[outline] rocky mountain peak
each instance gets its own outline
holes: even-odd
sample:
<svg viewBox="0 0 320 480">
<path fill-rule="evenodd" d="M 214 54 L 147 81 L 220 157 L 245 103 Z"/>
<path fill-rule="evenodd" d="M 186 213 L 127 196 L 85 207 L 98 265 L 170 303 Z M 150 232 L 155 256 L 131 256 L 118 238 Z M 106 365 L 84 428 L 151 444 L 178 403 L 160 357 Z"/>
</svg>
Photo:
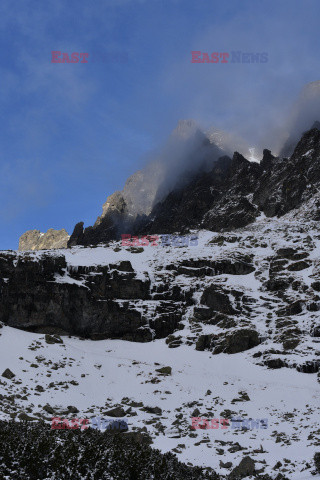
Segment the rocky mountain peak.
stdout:
<svg viewBox="0 0 320 480">
<path fill-rule="evenodd" d="M 250 163 L 243 155 L 236 151 L 233 156 L 232 161 L 231 168 L 235 170 L 240 167 L 250 164 Z"/>
<path fill-rule="evenodd" d="M 186 232 L 190 229 L 204 228 L 214 231 L 221 231 L 227 228 L 238 228 L 253 223 L 262 210 L 268 217 L 283 215 L 300 206 L 317 191 L 320 180 L 320 130 L 313 128 L 303 135 L 290 158 L 275 157 L 268 148 L 264 150 L 261 163 L 251 162 L 236 150 L 231 160 L 228 156 L 222 156 L 213 163 L 210 170 L 200 167 L 187 175 L 180 174 L 180 183 L 154 205 L 149 215 L 141 215 L 136 218 L 110 212 L 96 228 L 90 226 L 80 235 L 72 235 L 72 242 L 88 245 L 120 238 L 120 233 L 131 230 L 136 235 L 157 234 L 161 233 Z M 207 147 L 200 144 L 196 152 L 203 152 Z M 209 148 L 206 153 L 209 158 L 212 153 Z M 314 210 L 314 217 L 319 214 Z"/>
<path fill-rule="evenodd" d="M 266 149 L 264 149 L 263 152 L 263 157 L 260 163 L 260 164 L 264 171 L 265 170 L 269 170 L 272 166 L 273 162 L 276 157 L 273 156 L 270 150 Z"/>
<path fill-rule="evenodd" d="M 95 223 L 95 226 L 99 225 L 104 217 L 109 213 L 113 213 L 116 212 L 122 214 L 126 212 L 126 203 L 123 194 L 123 192 L 119 191 L 117 191 L 112 194 L 108 196 L 106 201 L 103 205 L 103 210 L 102 215 L 98 217 Z"/>
<path fill-rule="evenodd" d="M 30 230 L 26 232 L 20 237 L 19 242 L 19 251 L 30 250 L 37 250 L 54 249 L 67 248 L 68 241 L 70 237 L 68 233 L 65 229 L 57 230 L 51 228 L 45 233 L 40 232 L 40 230 Z"/>
</svg>

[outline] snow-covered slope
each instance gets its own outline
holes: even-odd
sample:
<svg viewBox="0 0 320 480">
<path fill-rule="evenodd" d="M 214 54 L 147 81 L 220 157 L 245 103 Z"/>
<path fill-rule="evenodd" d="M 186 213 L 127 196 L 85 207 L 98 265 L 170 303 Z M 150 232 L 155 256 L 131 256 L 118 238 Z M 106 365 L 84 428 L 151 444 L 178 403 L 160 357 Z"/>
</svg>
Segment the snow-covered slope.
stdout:
<svg viewBox="0 0 320 480">
<path fill-rule="evenodd" d="M 7 367 L 16 375 L 11 379 L 0 377 L 0 418 L 44 418 L 49 422 L 55 414 L 64 418 L 103 416 L 115 406 L 123 406 L 130 430 L 145 428 L 153 438 L 153 445 L 164 451 L 173 450 L 181 461 L 212 468 L 225 476 L 248 454 L 255 462 L 256 469 L 275 477 L 281 471 L 288 479 L 305 480 L 312 478 L 314 452 L 320 450 L 319 434 L 320 384 L 317 379 L 320 363 L 319 355 L 320 333 L 318 283 L 320 279 L 320 236 L 317 224 L 307 218 L 317 200 L 315 196 L 307 205 L 278 219 L 261 216 L 249 227 L 221 234 L 200 230 L 198 246 L 179 247 L 149 246 L 138 252 L 117 242 L 94 248 L 77 247 L 53 252 L 5 253 L 15 257 L 17 263 L 24 258 L 38 262 L 44 254 L 59 258 L 63 255 L 68 265 L 63 274 L 54 279 L 60 284 L 73 284 L 75 288 L 86 288 L 90 279 L 84 274 L 74 277 L 76 271 L 84 267 L 116 265 L 129 260 L 138 280 L 150 279 L 150 292 L 157 292 L 163 284 L 193 293 L 193 303 L 184 305 L 181 327 L 168 337 L 143 343 L 107 339 L 96 341 L 64 335 L 62 344 L 47 344 L 44 334 L 26 332 L 6 326 L 0 329 L 0 375 Z M 190 429 L 193 416 L 211 418 L 267 419 L 269 428 L 249 430 L 223 429 Z M 147 300 L 131 300 L 143 318 L 147 304 L 149 319 L 157 300 L 153 293 Z M 237 336 L 247 329 L 257 332 L 259 340 L 254 345 L 238 345 Z M 171 375 L 163 375 L 156 370 L 166 366 L 172 367 Z M 68 406 L 75 406 L 80 412 L 72 415 Z M 231 335 L 235 339 L 232 350 L 230 341 Z"/>
</svg>

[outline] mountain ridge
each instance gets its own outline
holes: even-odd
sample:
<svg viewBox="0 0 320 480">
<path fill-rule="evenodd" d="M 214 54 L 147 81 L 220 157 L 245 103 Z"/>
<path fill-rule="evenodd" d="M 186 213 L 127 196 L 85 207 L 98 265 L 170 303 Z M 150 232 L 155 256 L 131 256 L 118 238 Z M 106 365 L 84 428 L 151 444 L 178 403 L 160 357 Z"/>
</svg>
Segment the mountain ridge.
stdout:
<svg viewBox="0 0 320 480">
<path fill-rule="evenodd" d="M 174 189 L 161 201 L 156 204 L 149 215 L 137 215 L 135 220 L 128 219 L 119 209 L 103 219 L 98 226 L 83 228 L 83 224 L 78 224 L 69 241 L 68 246 L 96 244 L 120 238 L 121 234 L 130 232 L 135 235 L 186 232 L 190 229 L 201 228 L 217 231 L 245 226 L 252 222 L 262 212 L 269 216 L 280 216 L 299 206 L 317 190 L 320 179 L 320 168 L 317 160 L 320 154 L 320 132 L 318 128 L 312 128 L 303 135 L 289 159 L 273 156 L 270 150 L 264 149 L 261 163 L 251 162 L 238 152 L 234 153 L 233 157 L 223 156 L 216 160 L 211 170 L 203 169 L 184 177 L 184 183 Z M 307 171 L 308 179 L 303 173 Z"/>
</svg>

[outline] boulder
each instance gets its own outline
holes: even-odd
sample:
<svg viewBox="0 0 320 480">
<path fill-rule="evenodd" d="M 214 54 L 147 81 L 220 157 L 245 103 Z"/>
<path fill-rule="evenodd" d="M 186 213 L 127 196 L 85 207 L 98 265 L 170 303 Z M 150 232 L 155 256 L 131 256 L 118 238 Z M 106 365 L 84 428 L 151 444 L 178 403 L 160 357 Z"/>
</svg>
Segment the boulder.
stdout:
<svg viewBox="0 0 320 480">
<path fill-rule="evenodd" d="M 105 412 L 105 415 L 112 417 L 123 417 L 125 416 L 125 412 L 123 408 L 121 407 L 116 407 L 112 409 Z"/>
<path fill-rule="evenodd" d="M 63 344 L 63 341 L 59 335 L 52 335 L 46 334 L 45 337 L 45 342 L 48 344 Z"/>
<path fill-rule="evenodd" d="M 207 350 L 212 348 L 213 344 L 213 340 L 215 336 L 211 334 L 203 334 L 198 337 L 195 348 L 196 350 L 201 351 Z"/>
<path fill-rule="evenodd" d="M 278 369 L 284 367 L 285 365 L 284 361 L 280 358 L 271 358 L 273 359 L 268 359 L 264 361 L 264 363 L 268 368 L 273 369 Z"/>
<path fill-rule="evenodd" d="M 68 406 L 67 408 L 69 413 L 74 414 L 79 413 L 79 410 L 74 406 Z"/>
<path fill-rule="evenodd" d="M 146 406 L 142 408 L 142 410 L 150 414 L 160 415 L 162 414 L 162 410 L 161 408 L 156 406 L 157 407 L 154 407 Z"/>
<path fill-rule="evenodd" d="M 241 461 L 239 465 L 235 467 L 229 475 L 227 480 L 239 480 L 241 479 L 255 474 L 255 462 L 249 456 L 245 456 Z"/>
<path fill-rule="evenodd" d="M 172 373 L 172 368 L 169 366 L 164 366 L 166 367 L 161 367 L 163 368 L 156 369 L 156 372 L 160 373 L 162 375 L 171 375 Z"/>
<path fill-rule="evenodd" d="M 293 263 L 286 268 L 290 271 L 300 271 L 310 267 L 311 263 L 310 261 L 300 260 L 302 261 L 300 261 Z"/>
<path fill-rule="evenodd" d="M 222 352 L 232 354 L 237 353 L 248 350 L 260 344 L 259 336 L 256 330 L 248 328 L 244 328 L 242 329 L 238 329 L 232 332 L 226 334 L 225 336 L 218 340 L 214 349 L 213 353 L 217 354 Z"/>
<path fill-rule="evenodd" d="M 15 376 L 15 374 L 8 368 L 2 373 L 2 377 L 3 377 L 7 379 L 11 379 L 10 380 L 14 378 Z"/>
<path fill-rule="evenodd" d="M 320 281 L 316 281 L 312 283 L 311 282 L 311 286 L 315 291 L 320 292 Z"/>
</svg>

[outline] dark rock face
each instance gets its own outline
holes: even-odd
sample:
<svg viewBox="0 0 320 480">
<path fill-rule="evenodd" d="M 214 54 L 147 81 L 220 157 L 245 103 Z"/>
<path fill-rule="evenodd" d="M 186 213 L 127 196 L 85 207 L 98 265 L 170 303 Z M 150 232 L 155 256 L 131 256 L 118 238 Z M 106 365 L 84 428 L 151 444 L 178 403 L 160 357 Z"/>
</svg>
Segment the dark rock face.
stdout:
<svg viewBox="0 0 320 480">
<path fill-rule="evenodd" d="M 244 275 L 254 272 L 254 269 L 250 255 L 241 255 L 237 254 L 232 256 L 232 258 L 217 261 L 209 259 L 190 259 L 181 261 L 177 268 L 178 273 L 181 273 L 190 276 L 200 277 L 207 276 L 213 276 L 219 274 Z"/>
<path fill-rule="evenodd" d="M 106 338 L 119 338 L 136 341 L 149 341 L 155 338 L 163 338 L 176 330 L 181 319 L 186 299 L 177 286 L 172 300 L 172 292 L 163 292 L 162 299 L 155 302 L 154 312 L 148 312 L 147 306 L 141 307 L 141 302 L 153 298 L 147 273 L 144 280 L 138 279 L 129 262 L 121 262 L 117 265 L 79 267 L 75 269 L 67 265 L 64 255 L 56 256 L 43 255 L 36 261 L 26 256 L 16 258 L 15 254 L 3 254 L 0 259 L 0 273 L 6 280 L 0 279 L 0 320 L 7 325 L 32 331 L 47 333 L 50 327 L 52 333 L 66 332 L 95 339 Z M 69 276 L 69 283 L 63 282 L 66 271 Z"/>
<path fill-rule="evenodd" d="M 269 150 L 265 150 L 260 164 L 249 161 L 236 151 L 232 159 L 224 155 L 216 161 L 216 154 L 203 138 L 198 147 L 207 164 L 212 154 L 212 165 L 209 171 L 204 168 L 182 175 L 178 183 L 166 195 L 162 194 L 148 215 L 140 211 L 135 214 L 128 215 L 128 205 L 122 196 L 117 194 L 108 204 L 107 213 L 92 227 L 88 227 L 83 232 L 83 224 L 78 224 L 69 242 L 69 247 L 76 244 L 87 245 L 96 244 L 120 238 L 121 233 L 131 232 L 136 235 L 154 234 L 180 232 L 185 233 L 192 229 L 202 228 L 218 231 L 243 227 L 253 222 L 261 212 L 270 217 L 283 215 L 299 206 L 317 192 L 320 181 L 320 130 L 316 127 L 306 132 L 296 146 L 290 159 L 273 156 Z M 303 262 L 303 255 L 293 259 L 302 261 L 289 268 L 307 268 L 307 262 Z M 320 213 L 320 206 L 314 213 L 315 220 Z M 283 252 L 284 258 L 289 259 L 291 254 Z"/>
<path fill-rule="evenodd" d="M 297 249 L 295 249 L 291 247 L 284 247 L 286 248 L 281 248 L 277 251 L 277 255 L 281 258 L 284 258 L 290 260 L 300 260 L 307 257 L 309 255 L 305 252 L 298 252 Z"/>
<path fill-rule="evenodd" d="M 242 328 L 229 333 L 218 340 L 215 346 L 213 353 L 217 354 L 222 352 L 232 354 L 237 353 L 248 350 L 260 344 L 259 337 L 257 331 L 249 328 Z"/>
<path fill-rule="evenodd" d="M 274 166 L 270 171 L 263 174 L 260 179 L 259 186 L 254 193 L 253 200 L 264 212 L 268 216 L 280 216 L 301 205 L 303 200 L 309 198 L 316 191 L 311 187 L 316 185 L 320 179 L 320 170 L 318 161 L 320 154 L 320 130 L 314 128 L 305 133 L 296 147 L 290 159 L 276 159 Z"/>
<path fill-rule="evenodd" d="M 256 330 L 249 328 L 238 328 L 238 329 L 222 334 L 217 335 L 211 334 L 204 334 L 199 336 L 196 343 L 196 350 L 200 351 L 211 350 L 215 354 L 224 353 L 233 354 L 242 352 L 250 349 L 260 344 L 260 342 L 258 334 Z M 271 368 L 277 368 L 276 366 Z"/>
<path fill-rule="evenodd" d="M 320 452 L 316 452 L 314 456 L 314 461 L 316 469 L 317 472 L 320 473 Z"/>
<path fill-rule="evenodd" d="M 201 304 L 205 305 L 209 307 L 213 310 L 218 312 L 227 314 L 231 314 L 236 313 L 230 302 L 229 297 L 226 293 L 220 292 L 214 284 L 205 290 L 201 298 Z"/>
<path fill-rule="evenodd" d="M 302 312 L 302 309 L 301 302 L 297 301 L 289 305 L 284 308 L 278 310 L 276 313 L 279 316 L 288 316 L 298 314 Z"/>
<path fill-rule="evenodd" d="M 232 160 L 228 157 L 221 157 L 210 172 L 198 174 L 187 186 L 173 191 L 160 203 L 155 206 L 149 217 L 136 226 L 138 234 L 143 231 L 150 233 L 162 232 L 167 233 L 178 231 L 184 232 L 191 228 L 205 228 L 217 231 L 224 229 L 242 227 L 253 221 L 259 213 L 258 209 L 245 197 L 253 191 L 254 186 L 257 182 L 261 168 L 258 164 L 248 162 L 243 156 L 236 152 Z"/>
<path fill-rule="evenodd" d="M 212 344 L 214 337 L 214 335 L 208 335 L 204 334 L 199 336 L 197 341 L 196 344 L 196 350 L 201 351 L 207 350 L 212 348 L 213 345 Z"/>
<path fill-rule="evenodd" d="M 83 243 L 83 242 L 84 222 L 81 222 L 77 223 L 70 238 L 68 243 L 68 247 L 71 247 L 79 244 L 79 245 Z"/>
<path fill-rule="evenodd" d="M 228 331 L 237 327 L 237 339 L 226 337 L 223 345 L 222 338 L 204 337 L 197 342 L 197 350 L 221 346 L 223 350 L 231 353 L 252 347 L 256 343 L 253 337 L 244 338 L 239 328 L 248 324 L 248 319 L 251 315 L 253 299 L 243 291 L 214 282 L 214 278 L 222 274 L 243 276 L 254 272 L 253 255 L 241 252 L 223 255 L 216 259 L 204 256 L 196 258 L 185 256 L 178 262 L 163 264 L 162 260 L 154 265 L 145 264 L 150 274 L 145 271 L 136 272 L 129 260 L 110 261 L 106 264 L 95 264 L 94 260 L 105 258 L 109 253 L 111 258 L 122 258 L 115 247 L 82 249 L 77 248 L 64 252 L 51 252 L 18 254 L 11 252 L 0 253 L 0 321 L 10 326 L 45 334 L 46 343 L 63 343 L 62 335 L 71 334 L 94 339 L 113 338 L 144 342 L 166 337 L 183 327 L 182 319 L 191 319 L 194 304 L 194 320 L 217 326 Z M 169 348 L 178 347 L 183 343 L 175 336 Z M 88 265 L 87 255 L 93 258 L 92 264 Z M 88 266 L 80 265 L 83 258 Z M 213 278 L 208 287 L 207 278 Z M 129 259 L 136 256 L 129 252 Z M 197 284 L 192 280 L 197 277 Z"/>
</svg>

